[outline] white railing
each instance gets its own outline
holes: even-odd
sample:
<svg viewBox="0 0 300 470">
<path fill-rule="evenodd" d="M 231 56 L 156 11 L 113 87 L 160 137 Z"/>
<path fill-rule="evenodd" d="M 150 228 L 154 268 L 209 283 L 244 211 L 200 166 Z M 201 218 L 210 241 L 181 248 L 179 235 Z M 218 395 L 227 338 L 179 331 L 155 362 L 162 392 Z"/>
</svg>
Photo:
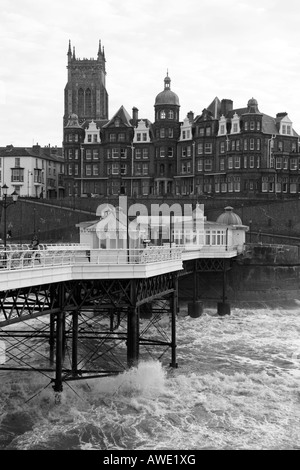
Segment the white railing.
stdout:
<svg viewBox="0 0 300 470">
<path fill-rule="evenodd" d="M 113 264 L 144 264 L 181 259 L 183 249 L 180 247 L 153 246 L 142 249 L 99 249 L 95 250 L 83 249 L 77 249 L 69 248 L 64 250 L 59 245 L 56 250 L 54 246 L 49 249 L 43 249 L 33 250 L 27 249 L 23 250 L 9 249 L 0 249 L 0 270 L 5 269 L 9 270 L 68 265 L 92 263 L 104 265 Z"/>
<path fill-rule="evenodd" d="M 87 251 L 81 249 L 81 251 L 68 249 L 63 250 L 58 248 L 57 250 L 52 249 L 48 250 L 38 249 L 40 250 L 32 250 L 28 249 L 22 250 L 13 250 L 9 249 L 5 250 L 0 250 L 0 268 L 10 270 L 31 268 L 36 267 L 71 265 L 77 262 L 88 262 Z"/>
<path fill-rule="evenodd" d="M 178 246 L 147 246 L 149 247 L 138 249 L 105 249 L 91 250 L 90 255 L 91 263 L 102 264 L 141 264 L 156 263 L 165 261 L 178 260 L 182 259 L 183 248 Z"/>
</svg>

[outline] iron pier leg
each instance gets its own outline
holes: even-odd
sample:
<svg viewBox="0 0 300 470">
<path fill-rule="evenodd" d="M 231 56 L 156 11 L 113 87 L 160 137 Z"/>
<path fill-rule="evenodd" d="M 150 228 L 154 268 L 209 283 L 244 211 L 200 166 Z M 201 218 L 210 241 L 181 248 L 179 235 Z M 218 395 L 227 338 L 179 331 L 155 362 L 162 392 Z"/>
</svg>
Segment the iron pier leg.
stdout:
<svg viewBox="0 0 300 470">
<path fill-rule="evenodd" d="M 230 304 L 226 302 L 226 293 L 227 277 L 226 273 L 227 273 L 226 269 L 227 265 L 226 266 L 226 262 L 224 259 L 223 272 L 223 287 L 222 298 L 222 302 L 218 302 L 217 307 L 217 311 L 218 315 L 222 316 L 226 315 L 230 315 Z"/>
<path fill-rule="evenodd" d="M 56 316 L 56 373 L 53 388 L 55 392 L 62 392 L 63 388 L 62 383 L 62 377 L 63 355 L 63 332 L 64 314 L 63 310 L 64 298 L 64 287 L 61 283 L 58 287 L 58 293 L 57 304 L 61 310 Z"/>
<path fill-rule="evenodd" d="M 138 309 L 136 306 L 136 284 L 135 280 L 131 280 L 131 306 L 128 310 L 127 317 L 127 363 L 129 367 L 136 366 L 138 362 L 139 352 L 139 314 Z"/>
<path fill-rule="evenodd" d="M 63 390 L 62 383 L 62 374 L 63 350 L 62 346 L 63 340 L 63 317 L 62 313 L 58 313 L 57 316 L 56 340 L 56 374 L 53 388 L 55 392 L 60 392 Z"/>
<path fill-rule="evenodd" d="M 55 314 L 50 314 L 50 335 L 49 339 L 50 351 L 50 365 L 53 365 L 54 363 L 54 354 L 55 336 Z"/>
<path fill-rule="evenodd" d="M 78 363 L 78 311 L 74 311 L 73 314 L 72 335 L 72 373 L 73 377 L 78 375 L 77 365 Z"/>
<path fill-rule="evenodd" d="M 171 315 L 171 361 L 170 366 L 175 368 L 179 367 L 176 361 L 176 346 L 177 348 L 176 339 L 176 321 L 178 306 L 178 278 L 179 277 L 175 276 L 174 285 L 174 291 L 171 298 L 171 310 L 172 308 Z"/>
<path fill-rule="evenodd" d="M 193 280 L 193 301 L 188 303 L 188 312 L 189 316 L 193 318 L 197 318 L 201 316 L 203 312 L 203 304 L 202 302 L 198 300 L 198 283 L 197 266 L 197 262 L 195 259 L 194 263 Z"/>
</svg>

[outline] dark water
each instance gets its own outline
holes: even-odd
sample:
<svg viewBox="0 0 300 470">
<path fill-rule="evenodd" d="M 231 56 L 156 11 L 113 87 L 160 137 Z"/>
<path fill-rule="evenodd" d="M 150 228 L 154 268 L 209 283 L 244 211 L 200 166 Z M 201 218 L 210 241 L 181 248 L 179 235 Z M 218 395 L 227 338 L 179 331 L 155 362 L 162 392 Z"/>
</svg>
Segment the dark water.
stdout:
<svg viewBox="0 0 300 470">
<path fill-rule="evenodd" d="M 216 317 L 213 310 L 206 309 L 202 317 L 195 319 L 185 316 L 185 308 L 180 312 L 177 328 L 178 348 L 177 355 L 179 369 L 171 369 L 156 361 L 141 362 L 138 367 L 114 377 L 72 383 L 72 389 L 65 385 L 60 402 L 56 404 L 54 393 L 47 378 L 37 373 L 23 373 L 1 372 L 0 379 L 0 449 L 100 449 L 105 450 L 128 449 L 174 450 L 221 449 L 300 449 L 300 307 L 296 303 L 294 308 L 232 308 L 231 316 Z"/>
</svg>

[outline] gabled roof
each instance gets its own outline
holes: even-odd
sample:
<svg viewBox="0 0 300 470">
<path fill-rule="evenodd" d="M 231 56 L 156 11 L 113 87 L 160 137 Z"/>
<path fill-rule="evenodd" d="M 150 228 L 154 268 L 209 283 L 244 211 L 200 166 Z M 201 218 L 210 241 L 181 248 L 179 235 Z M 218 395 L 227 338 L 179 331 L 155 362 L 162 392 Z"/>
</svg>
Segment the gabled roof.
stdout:
<svg viewBox="0 0 300 470">
<path fill-rule="evenodd" d="M 132 127 L 131 121 L 131 117 L 124 107 L 123 104 L 119 109 L 109 121 L 103 126 L 104 128 L 111 127 L 111 126 L 115 127 L 115 119 L 118 118 L 119 118 L 123 125 L 127 127 Z"/>
<path fill-rule="evenodd" d="M 211 112 L 211 113 L 214 118 L 214 119 L 218 119 L 220 114 L 221 107 L 221 103 L 218 97 L 215 97 L 211 104 L 207 107 L 207 110 Z"/>
<path fill-rule="evenodd" d="M 89 128 L 89 124 L 93 121 L 95 124 L 96 122 L 96 126 L 101 129 L 103 127 L 110 121 L 108 120 L 94 120 L 91 119 L 84 121 L 81 126 L 82 128 L 87 129 Z"/>
</svg>

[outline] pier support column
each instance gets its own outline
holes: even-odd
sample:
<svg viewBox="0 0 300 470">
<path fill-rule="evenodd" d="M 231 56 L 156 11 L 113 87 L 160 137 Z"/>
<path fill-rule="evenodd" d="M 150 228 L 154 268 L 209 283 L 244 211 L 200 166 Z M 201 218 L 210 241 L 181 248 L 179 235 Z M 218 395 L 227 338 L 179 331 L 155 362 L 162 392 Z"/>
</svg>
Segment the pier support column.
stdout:
<svg viewBox="0 0 300 470">
<path fill-rule="evenodd" d="M 179 367 L 176 361 L 176 350 L 177 346 L 176 339 L 176 322 L 178 307 L 178 279 L 177 275 L 175 275 L 174 282 L 174 291 L 172 295 L 170 304 L 171 308 L 171 361 L 170 366 L 174 368 L 175 368 Z"/>
<path fill-rule="evenodd" d="M 224 261 L 223 274 L 223 287 L 222 302 L 218 302 L 217 307 L 217 314 L 221 316 L 230 315 L 230 305 L 227 301 L 226 303 L 226 295 L 227 277 L 227 273 L 226 269 L 227 265 L 226 261 Z"/>
<path fill-rule="evenodd" d="M 198 300 L 198 285 L 197 268 L 196 261 L 194 261 L 193 283 L 193 301 L 188 303 L 188 315 L 193 318 L 197 318 L 201 316 L 203 312 L 203 305 L 202 301 Z"/>
<path fill-rule="evenodd" d="M 63 354 L 63 332 L 64 314 L 62 309 L 64 301 L 64 288 L 62 284 L 60 284 L 58 290 L 58 294 L 57 303 L 61 310 L 56 316 L 56 368 L 55 375 L 54 384 L 53 388 L 55 392 L 62 392 L 63 388 L 62 383 L 62 376 Z"/>
<path fill-rule="evenodd" d="M 127 363 L 129 367 L 133 367 L 137 365 L 139 356 L 139 310 L 136 305 L 136 284 L 135 280 L 131 280 L 131 306 L 128 310 L 127 317 Z"/>
<path fill-rule="evenodd" d="M 72 317 L 72 368 L 72 374 L 75 378 L 78 374 L 77 366 L 78 364 L 78 311 L 74 311 Z"/>
<path fill-rule="evenodd" d="M 50 314 L 50 334 L 49 338 L 50 352 L 49 356 L 50 364 L 51 365 L 55 364 L 54 363 L 54 355 L 55 337 L 55 314 Z"/>
</svg>

